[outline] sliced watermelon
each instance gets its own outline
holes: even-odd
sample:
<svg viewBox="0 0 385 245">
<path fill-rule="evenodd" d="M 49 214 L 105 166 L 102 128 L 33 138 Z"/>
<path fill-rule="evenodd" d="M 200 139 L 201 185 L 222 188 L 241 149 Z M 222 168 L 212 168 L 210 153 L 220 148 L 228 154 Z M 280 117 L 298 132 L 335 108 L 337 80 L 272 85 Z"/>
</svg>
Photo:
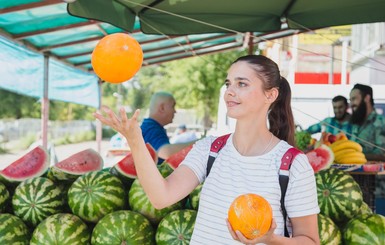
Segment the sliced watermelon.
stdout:
<svg viewBox="0 0 385 245">
<path fill-rule="evenodd" d="M 113 172 L 113 168 L 118 172 L 119 176 L 122 175 L 122 178 L 127 177 L 132 179 L 137 178 L 137 173 L 135 167 L 134 160 L 131 152 L 129 152 L 125 157 L 116 164 L 110 171 Z M 148 143 L 147 142 L 146 146 L 155 164 L 156 164 L 158 160 L 157 153 L 153 147 Z"/>
<path fill-rule="evenodd" d="M 0 170 L 0 175 L 5 182 L 12 183 L 16 183 L 21 182 L 30 178 L 39 177 L 45 173 L 48 169 L 50 164 L 49 161 L 49 155 L 42 147 L 38 146 L 33 149 L 1 171 Z"/>
<path fill-rule="evenodd" d="M 186 147 L 180 151 L 172 155 L 167 159 L 164 161 L 166 162 L 172 167 L 170 168 L 176 169 L 185 158 L 186 156 L 189 152 L 192 149 L 193 145 L 189 145 L 191 146 Z"/>
<path fill-rule="evenodd" d="M 72 181 L 76 180 L 80 176 L 86 173 L 94 171 L 98 171 L 103 169 L 103 160 L 99 153 L 92 149 L 87 149 L 76 153 L 52 166 L 48 175 L 49 178 L 55 181 L 59 180 L 60 181 Z"/>
<path fill-rule="evenodd" d="M 334 154 L 332 150 L 327 145 L 323 144 L 321 144 L 321 145 L 313 150 L 306 153 L 306 155 L 315 173 L 323 169 L 326 169 L 330 167 L 334 161 Z"/>
</svg>

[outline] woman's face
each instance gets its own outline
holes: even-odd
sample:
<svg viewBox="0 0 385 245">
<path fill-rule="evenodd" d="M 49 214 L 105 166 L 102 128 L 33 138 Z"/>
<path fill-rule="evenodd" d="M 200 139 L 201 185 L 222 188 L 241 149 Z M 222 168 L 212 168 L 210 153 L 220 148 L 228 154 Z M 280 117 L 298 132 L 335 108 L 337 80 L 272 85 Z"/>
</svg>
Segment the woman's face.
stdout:
<svg viewBox="0 0 385 245">
<path fill-rule="evenodd" d="M 225 84 L 227 88 L 225 93 L 224 98 L 227 108 L 227 115 L 232 118 L 238 119 L 249 116 L 259 115 L 265 108 L 266 114 L 268 109 L 267 97 L 265 93 L 262 88 L 263 83 L 261 79 L 256 75 L 256 73 L 248 63 L 243 61 L 238 62 L 233 64 L 230 68 L 226 79 Z"/>
</svg>

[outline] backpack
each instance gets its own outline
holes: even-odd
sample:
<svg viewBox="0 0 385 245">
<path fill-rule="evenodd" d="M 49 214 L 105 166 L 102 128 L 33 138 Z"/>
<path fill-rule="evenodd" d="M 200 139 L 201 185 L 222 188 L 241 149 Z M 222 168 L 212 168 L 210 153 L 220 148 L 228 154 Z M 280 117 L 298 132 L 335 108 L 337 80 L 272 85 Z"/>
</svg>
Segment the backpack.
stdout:
<svg viewBox="0 0 385 245">
<path fill-rule="evenodd" d="M 281 163 L 279 171 L 279 182 L 281 190 L 281 201 L 280 199 L 281 208 L 284 220 L 284 231 L 285 237 L 290 237 L 286 224 L 287 214 L 284 203 L 285 197 L 289 179 L 289 170 L 294 159 L 301 151 L 291 146 L 286 152 L 281 159 Z M 206 171 L 206 179 L 209 174 L 213 164 L 220 151 L 225 145 L 230 135 L 231 134 L 227 134 L 217 138 L 211 145 L 210 152 L 208 159 Z"/>
</svg>

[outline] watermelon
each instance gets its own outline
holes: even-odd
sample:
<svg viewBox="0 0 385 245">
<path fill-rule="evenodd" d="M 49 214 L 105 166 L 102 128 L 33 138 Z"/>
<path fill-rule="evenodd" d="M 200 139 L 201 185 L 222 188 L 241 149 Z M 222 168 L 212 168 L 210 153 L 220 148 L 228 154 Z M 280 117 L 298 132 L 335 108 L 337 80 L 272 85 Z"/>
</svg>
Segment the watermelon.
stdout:
<svg viewBox="0 0 385 245">
<path fill-rule="evenodd" d="M 142 215 L 136 212 L 125 210 L 121 210 L 106 215 L 98 222 L 94 228 L 92 233 L 91 244 L 96 245 L 120 245 L 124 244 L 137 245 L 150 245 L 154 244 L 155 232 L 149 221 Z"/>
<path fill-rule="evenodd" d="M 133 179 L 137 178 L 137 175 L 133 158 L 131 151 L 125 157 L 113 166 L 111 171 L 112 173 L 115 169 L 118 174 L 118 177 L 124 179 L 128 178 L 129 179 Z M 157 153 L 153 147 L 148 143 L 146 143 L 146 146 L 154 162 L 155 165 L 158 161 Z"/>
<path fill-rule="evenodd" d="M 190 241 L 193 231 L 197 214 L 197 211 L 185 209 L 186 210 L 177 210 L 172 212 L 168 214 L 162 219 L 157 228 L 155 239 L 157 245 L 166 245 L 175 244 L 182 245 L 184 244 L 189 245 Z"/>
<path fill-rule="evenodd" d="M 185 158 L 186 156 L 193 147 L 193 145 L 189 145 L 191 146 L 186 147 L 179 151 L 180 152 L 175 153 L 165 160 L 166 163 L 170 165 L 173 169 L 176 169 Z"/>
<path fill-rule="evenodd" d="M 49 157 L 46 151 L 42 147 L 38 146 L 33 149 L 23 156 L 14 162 L 4 169 L 0 171 L 0 177 L 9 183 L 19 183 L 30 178 L 42 176 L 48 169 L 50 164 L 49 161 Z"/>
<path fill-rule="evenodd" d="M 40 223 L 43 220 L 49 216 L 56 213 L 62 212 L 64 207 L 64 201 L 63 196 L 61 191 L 52 181 L 47 178 L 43 177 L 37 177 L 25 181 L 20 184 L 16 189 L 12 199 L 12 202 L 14 213 L 24 221 L 28 225 L 34 227 Z"/>
<path fill-rule="evenodd" d="M 335 223 L 340 224 L 347 221 L 356 215 L 359 211 L 363 202 L 363 196 L 360 187 L 352 176 L 342 170 L 332 168 L 328 168 L 330 169 L 322 170 L 315 175 L 316 177 L 318 201 L 321 212 L 323 214 L 330 217 Z"/>
<path fill-rule="evenodd" d="M 130 189 L 129 194 L 129 203 L 132 210 L 142 214 L 154 225 L 157 225 L 163 217 L 172 211 L 183 208 L 183 201 L 180 201 L 168 207 L 161 209 L 156 209 L 151 203 L 139 182 L 138 178 L 133 183 Z"/>
<path fill-rule="evenodd" d="M 6 205 L 7 206 L 10 196 L 10 195 L 5 185 L 0 182 L 0 213 L 2 213 L 5 209 Z"/>
<path fill-rule="evenodd" d="M 358 216 L 349 221 L 343 231 L 343 238 L 344 244 L 355 245 L 385 245 L 385 217 L 381 215 L 377 214 L 363 214 L 365 215 Z"/>
<path fill-rule="evenodd" d="M 30 245 L 45 245 L 52 244 L 75 245 L 82 245 L 89 244 L 90 240 L 90 233 L 88 228 L 86 224 L 78 217 L 76 215 L 64 213 L 61 213 L 50 216 L 39 224 L 33 232 L 31 240 Z"/>
<path fill-rule="evenodd" d="M 0 244 L 5 245 L 17 245 L 15 244 L 22 245 L 28 245 L 29 243 L 30 237 L 30 233 L 28 228 L 25 224 L 19 217 L 6 213 L 4 214 L 0 214 Z"/>
<path fill-rule="evenodd" d="M 341 233 L 337 225 L 328 217 L 324 215 L 320 214 L 318 214 L 318 227 L 320 240 L 320 244 L 323 245 L 338 245 L 342 244 L 342 240 Z"/>
<path fill-rule="evenodd" d="M 323 144 L 320 145 L 320 146 L 306 153 L 306 155 L 315 173 L 316 173 L 321 170 L 326 169 L 330 167 L 334 161 L 334 154 L 332 150 L 327 145 Z"/>
<path fill-rule="evenodd" d="M 74 154 L 67 158 L 57 163 L 50 168 L 50 172 L 48 175 L 49 178 L 55 181 L 67 181 L 72 182 L 82 175 L 89 172 L 94 171 L 98 171 L 103 169 L 103 160 L 99 153 L 91 149 L 87 149 Z"/>
<path fill-rule="evenodd" d="M 96 172 L 91 172 L 81 176 L 72 184 L 68 191 L 68 202 L 73 214 L 74 214 L 86 221 L 95 223 L 101 219 L 105 215 L 112 212 L 123 209 L 126 205 L 126 194 L 122 182 L 115 176 L 105 171 L 98 171 Z"/>
<path fill-rule="evenodd" d="M 198 210 L 199 204 L 200 195 L 203 184 L 199 184 L 189 195 L 189 201 L 192 209 L 197 210 Z"/>
<path fill-rule="evenodd" d="M 366 202 L 363 202 L 360 208 L 358 213 L 356 214 L 357 216 L 365 214 L 373 214 L 373 211 L 372 210 Z"/>
</svg>

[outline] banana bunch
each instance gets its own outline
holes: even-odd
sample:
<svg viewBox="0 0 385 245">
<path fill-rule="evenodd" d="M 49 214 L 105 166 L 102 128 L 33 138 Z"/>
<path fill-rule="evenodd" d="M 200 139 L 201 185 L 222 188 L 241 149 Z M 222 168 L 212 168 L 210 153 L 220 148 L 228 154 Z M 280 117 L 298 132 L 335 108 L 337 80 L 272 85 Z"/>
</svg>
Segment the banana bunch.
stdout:
<svg viewBox="0 0 385 245">
<path fill-rule="evenodd" d="M 363 164 L 367 162 L 365 156 L 362 151 L 362 147 L 359 143 L 346 139 L 342 139 L 344 140 L 340 140 L 336 141 L 329 146 L 332 150 L 334 154 L 335 158 L 335 162 L 341 164 Z"/>
</svg>

